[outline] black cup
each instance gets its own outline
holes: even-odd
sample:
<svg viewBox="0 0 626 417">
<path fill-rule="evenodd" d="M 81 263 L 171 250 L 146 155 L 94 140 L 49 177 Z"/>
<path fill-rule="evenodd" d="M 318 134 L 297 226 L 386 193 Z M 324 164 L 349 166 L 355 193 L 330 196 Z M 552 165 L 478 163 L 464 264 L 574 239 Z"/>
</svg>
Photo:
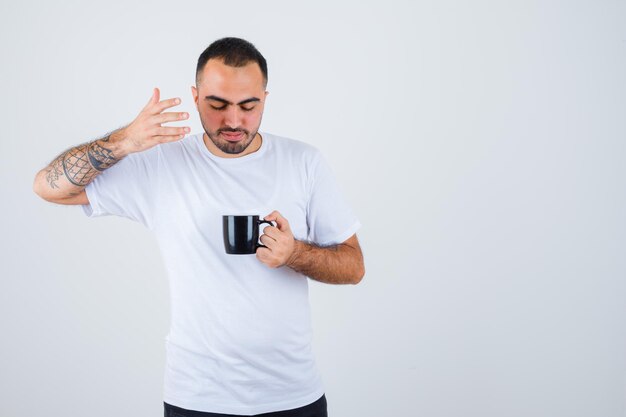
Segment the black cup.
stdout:
<svg viewBox="0 0 626 417">
<path fill-rule="evenodd" d="M 274 225 L 271 221 L 262 220 L 256 215 L 223 215 L 223 237 L 225 250 L 227 254 L 254 254 L 259 247 L 266 247 L 259 243 L 259 226 L 264 223 Z"/>
</svg>

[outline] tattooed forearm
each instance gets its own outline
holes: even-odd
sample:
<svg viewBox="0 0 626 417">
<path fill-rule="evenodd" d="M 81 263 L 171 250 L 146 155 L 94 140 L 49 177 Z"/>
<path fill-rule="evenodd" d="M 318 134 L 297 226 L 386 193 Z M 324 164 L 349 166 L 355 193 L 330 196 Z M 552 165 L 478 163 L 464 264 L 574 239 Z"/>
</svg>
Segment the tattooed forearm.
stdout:
<svg viewBox="0 0 626 417">
<path fill-rule="evenodd" d="M 111 150 L 103 146 L 108 140 L 108 136 L 105 140 L 99 140 L 73 148 L 67 151 L 64 156 L 62 162 L 64 174 L 71 183 L 77 186 L 85 186 L 91 182 L 95 176 L 104 170 L 110 167 L 119 161 L 115 156 Z"/>
<path fill-rule="evenodd" d="M 71 148 L 60 155 L 47 167 L 46 174 L 46 181 L 52 189 L 59 188 L 59 182 L 61 177 L 65 176 L 67 180 L 73 185 L 79 187 L 83 187 L 90 183 L 101 172 L 117 163 L 120 159 L 116 157 L 109 144 L 110 135 L 94 141 Z"/>
<path fill-rule="evenodd" d="M 92 166 L 98 171 L 102 171 L 110 167 L 115 164 L 118 160 L 110 149 L 106 148 L 97 142 L 104 142 L 105 144 L 109 141 L 110 135 L 99 141 L 95 141 L 89 144 L 88 152 L 89 160 Z"/>
<path fill-rule="evenodd" d="M 89 144 L 85 144 L 71 149 L 66 152 L 63 157 L 62 162 L 63 171 L 68 180 L 74 185 L 79 186 L 85 186 L 100 172 L 93 168 L 89 162 L 88 151 Z"/>
<path fill-rule="evenodd" d="M 85 187 L 98 175 L 115 164 L 128 155 L 125 145 L 127 141 L 126 125 L 97 139 L 71 148 L 61 153 L 48 165 L 37 173 L 33 185 L 33 191 L 42 198 L 47 201 L 65 204 L 71 204 L 85 201 Z"/>
<path fill-rule="evenodd" d="M 66 176 L 71 183 L 77 186 L 85 186 L 91 182 L 98 174 L 118 162 L 118 160 L 110 149 L 105 147 L 98 142 L 108 143 L 109 136 L 101 140 L 97 140 L 87 144 L 71 149 L 67 151 L 62 161 L 63 169 Z"/>
</svg>

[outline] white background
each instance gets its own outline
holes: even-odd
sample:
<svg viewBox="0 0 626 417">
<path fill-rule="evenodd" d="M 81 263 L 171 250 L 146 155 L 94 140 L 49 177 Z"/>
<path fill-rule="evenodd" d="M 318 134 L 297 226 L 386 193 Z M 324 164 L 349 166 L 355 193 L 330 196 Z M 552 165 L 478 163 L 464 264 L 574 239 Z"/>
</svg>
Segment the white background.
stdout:
<svg viewBox="0 0 626 417">
<path fill-rule="evenodd" d="M 31 191 L 34 175 L 64 149 L 96 138 L 131 121 L 148 100 L 153 87 L 161 88 L 163 98 L 181 96 L 181 110 L 190 111 L 192 132 L 202 131 L 191 97 L 197 57 L 212 41 L 224 36 L 240 36 L 254 43 L 269 62 L 269 92 L 261 130 L 309 142 L 324 152 L 363 226 L 359 232 L 368 272 L 359 286 L 311 285 L 316 354 L 326 386 L 330 417 L 421 416 L 536 416 L 626 417 L 626 167 L 626 6 L 624 1 L 480 1 L 290 2 L 286 1 L 58 2 L 2 1 L 0 12 L 1 155 L 0 182 L 2 186 L 0 312 L 0 415 L 8 417 L 63 416 L 161 416 L 165 336 L 170 322 L 167 279 L 154 238 L 140 225 L 121 218 L 86 219 L 79 207 L 58 206 L 42 201 Z"/>
</svg>

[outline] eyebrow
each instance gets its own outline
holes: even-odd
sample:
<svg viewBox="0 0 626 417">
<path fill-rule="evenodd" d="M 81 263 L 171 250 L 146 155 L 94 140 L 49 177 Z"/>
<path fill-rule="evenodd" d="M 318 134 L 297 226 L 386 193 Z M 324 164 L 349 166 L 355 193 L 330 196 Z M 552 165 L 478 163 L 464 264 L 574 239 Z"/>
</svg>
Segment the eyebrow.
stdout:
<svg viewBox="0 0 626 417">
<path fill-rule="evenodd" d="M 213 100 L 221 102 L 225 104 L 234 104 L 223 98 L 212 95 L 205 97 L 205 100 Z M 251 102 L 256 102 L 260 101 L 260 99 L 256 97 L 253 97 L 246 99 L 237 103 L 239 105 L 245 104 Z"/>
</svg>

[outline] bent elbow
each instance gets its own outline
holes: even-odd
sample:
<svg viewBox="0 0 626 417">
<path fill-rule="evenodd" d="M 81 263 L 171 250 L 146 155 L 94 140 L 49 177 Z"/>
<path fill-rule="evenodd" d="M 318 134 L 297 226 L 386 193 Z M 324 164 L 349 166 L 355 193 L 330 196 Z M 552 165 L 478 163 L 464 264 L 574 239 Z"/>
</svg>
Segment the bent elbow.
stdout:
<svg viewBox="0 0 626 417">
<path fill-rule="evenodd" d="M 362 280 L 364 277 L 365 273 L 365 269 L 363 265 L 360 266 L 360 267 L 353 278 L 352 284 L 355 285 L 359 284 Z"/>
<path fill-rule="evenodd" d="M 35 194 L 41 198 L 47 201 L 47 200 L 43 191 L 42 183 L 41 178 L 41 171 L 36 174 L 36 175 L 34 179 L 32 189 Z"/>
<path fill-rule="evenodd" d="M 32 188 L 33 192 L 42 199 L 47 202 L 52 202 L 54 203 L 58 201 L 50 191 L 50 187 L 46 187 L 46 183 L 44 179 L 45 172 L 40 170 L 35 177 Z"/>
</svg>

